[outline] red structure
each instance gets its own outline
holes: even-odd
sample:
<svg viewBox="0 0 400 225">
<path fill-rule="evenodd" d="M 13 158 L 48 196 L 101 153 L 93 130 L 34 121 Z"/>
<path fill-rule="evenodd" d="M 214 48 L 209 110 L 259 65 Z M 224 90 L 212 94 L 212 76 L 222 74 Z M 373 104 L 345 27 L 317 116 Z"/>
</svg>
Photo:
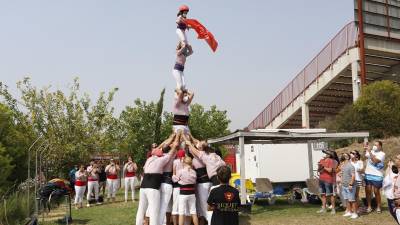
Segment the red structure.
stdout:
<svg viewBox="0 0 400 225">
<path fill-rule="evenodd" d="M 232 173 L 236 173 L 237 168 L 236 167 L 236 147 L 233 145 L 225 145 L 225 147 L 228 151 L 228 153 L 224 158 L 225 163 L 231 168 L 232 172 Z"/>
</svg>

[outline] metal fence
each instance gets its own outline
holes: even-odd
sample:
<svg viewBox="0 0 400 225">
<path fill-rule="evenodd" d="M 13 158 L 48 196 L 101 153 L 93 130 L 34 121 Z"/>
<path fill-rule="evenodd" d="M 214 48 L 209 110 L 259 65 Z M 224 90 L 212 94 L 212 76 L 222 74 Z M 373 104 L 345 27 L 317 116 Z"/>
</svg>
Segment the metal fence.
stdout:
<svg viewBox="0 0 400 225">
<path fill-rule="evenodd" d="M 276 97 L 247 127 L 250 130 L 264 128 L 270 123 L 288 106 L 301 94 L 325 71 L 342 55 L 346 53 L 348 49 L 355 47 L 356 45 L 358 34 L 357 27 L 354 21 L 344 27 L 322 50 Z"/>
</svg>

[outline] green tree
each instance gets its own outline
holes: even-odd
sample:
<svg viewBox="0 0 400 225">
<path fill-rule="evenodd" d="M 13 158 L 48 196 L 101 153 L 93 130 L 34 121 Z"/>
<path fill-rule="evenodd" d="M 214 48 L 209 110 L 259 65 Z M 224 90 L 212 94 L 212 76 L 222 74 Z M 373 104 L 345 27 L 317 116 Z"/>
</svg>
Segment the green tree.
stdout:
<svg viewBox="0 0 400 225">
<path fill-rule="evenodd" d="M 191 131 L 192 135 L 198 139 L 205 139 L 218 137 L 226 135 L 230 133 L 228 128 L 230 121 L 227 116 L 227 111 L 220 110 L 219 111 L 215 105 L 211 106 L 209 110 L 205 110 L 204 107 L 198 104 L 193 104 L 191 107 L 189 127 Z"/>
<path fill-rule="evenodd" d="M 353 104 L 344 107 L 334 119 L 324 121 L 320 126 L 322 127 L 326 127 L 330 130 L 345 131 L 358 131 L 362 130 L 369 131 L 373 138 L 380 138 L 400 135 L 400 86 L 390 81 L 379 81 L 366 86 L 362 89 L 362 94 L 358 100 Z"/>
<path fill-rule="evenodd" d="M 165 87 L 161 92 L 159 101 L 157 102 L 156 109 L 156 118 L 155 125 L 154 138 L 154 142 L 156 143 L 160 143 L 161 141 L 161 135 L 162 135 L 161 130 L 163 111 L 164 98 L 165 92 Z"/>
</svg>

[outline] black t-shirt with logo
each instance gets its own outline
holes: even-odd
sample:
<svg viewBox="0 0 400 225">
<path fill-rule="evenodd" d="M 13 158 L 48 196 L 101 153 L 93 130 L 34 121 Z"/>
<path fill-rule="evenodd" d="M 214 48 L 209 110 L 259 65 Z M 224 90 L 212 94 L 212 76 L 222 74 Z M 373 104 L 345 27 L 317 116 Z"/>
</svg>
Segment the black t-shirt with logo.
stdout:
<svg viewBox="0 0 400 225">
<path fill-rule="evenodd" d="M 239 225 L 239 221 L 238 214 L 240 203 L 239 193 L 238 190 L 228 185 L 221 185 L 211 190 L 207 201 L 209 205 L 214 207 L 213 213 L 211 221 L 211 225 Z"/>
</svg>

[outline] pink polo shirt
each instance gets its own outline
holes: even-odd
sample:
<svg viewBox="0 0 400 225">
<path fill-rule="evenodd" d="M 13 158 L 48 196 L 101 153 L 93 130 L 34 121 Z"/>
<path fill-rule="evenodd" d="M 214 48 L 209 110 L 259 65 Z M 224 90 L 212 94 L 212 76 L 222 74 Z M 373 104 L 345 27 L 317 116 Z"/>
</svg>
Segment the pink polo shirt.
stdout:
<svg viewBox="0 0 400 225">
<path fill-rule="evenodd" d="M 152 157 L 148 158 L 144 166 L 144 173 L 149 174 L 162 174 L 164 166 L 167 164 L 172 157 L 173 153 L 171 152 L 169 153 L 164 155 L 160 157 L 154 156 L 150 156 Z"/>
<path fill-rule="evenodd" d="M 192 161 L 192 164 L 195 169 L 203 168 L 207 166 L 200 160 L 196 157 L 194 157 Z"/>
<path fill-rule="evenodd" d="M 173 162 L 173 168 L 175 168 L 175 172 L 176 174 L 179 170 L 183 169 L 184 166 L 183 159 L 182 160 L 180 159 L 175 159 Z"/>
<path fill-rule="evenodd" d="M 173 154 L 167 162 L 163 168 L 163 172 L 171 172 L 173 171 L 173 167 L 174 159 L 176 154 Z M 165 155 L 169 154 L 167 153 L 168 154 L 163 154 Z"/>
<path fill-rule="evenodd" d="M 225 165 L 225 162 L 221 159 L 220 155 L 219 157 L 216 153 L 210 153 L 208 154 L 202 151 L 200 151 L 199 159 L 206 165 L 207 173 L 209 177 L 210 178 L 216 175 L 217 173 L 217 169 L 220 167 Z"/>
<path fill-rule="evenodd" d="M 196 172 L 191 168 L 187 166 L 186 166 L 182 169 L 177 171 L 176 177 L 180 185 L 185 185 L 196 184 L 196 178 L 197 180 Z"/>
</svg>

